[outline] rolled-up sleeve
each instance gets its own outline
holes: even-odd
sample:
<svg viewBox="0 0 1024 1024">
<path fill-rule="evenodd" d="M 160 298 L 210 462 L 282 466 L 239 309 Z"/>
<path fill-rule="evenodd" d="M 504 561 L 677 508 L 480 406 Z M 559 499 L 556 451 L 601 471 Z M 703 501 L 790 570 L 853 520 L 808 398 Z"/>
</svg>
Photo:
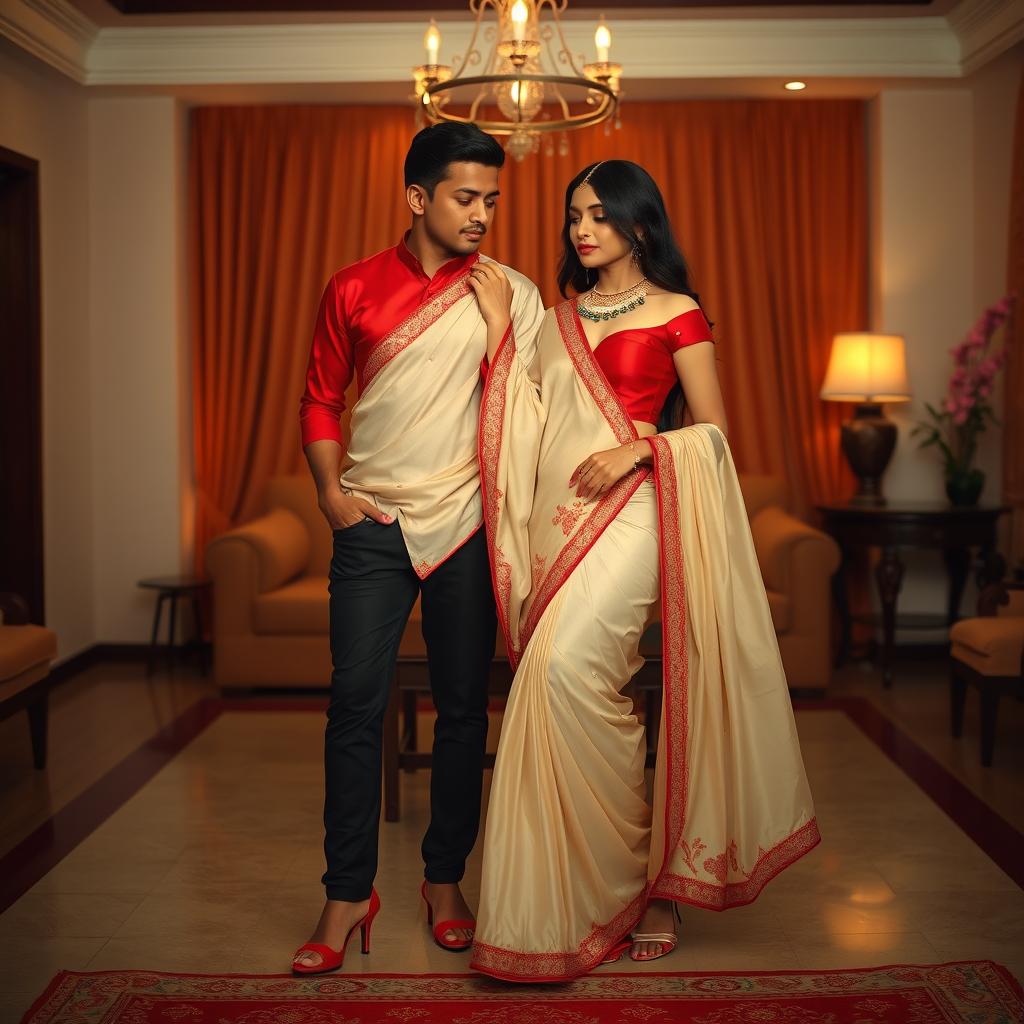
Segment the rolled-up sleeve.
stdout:
<svg viewBox="0 0 1024 1024">
<path fill-rule="evenodd" d="M 330 439 L 342 443 L 340 417 L 345 408 L 345 392 L 351 382 L 354 371 L 354 351 L 345 329 L 340 307 L 341 297 L 335 275 L 327 285 L 319 306 L 307 370 L 305 390 L 300 403 L 300 424 L 303 447 L 318 440 Z"/>
</svg>

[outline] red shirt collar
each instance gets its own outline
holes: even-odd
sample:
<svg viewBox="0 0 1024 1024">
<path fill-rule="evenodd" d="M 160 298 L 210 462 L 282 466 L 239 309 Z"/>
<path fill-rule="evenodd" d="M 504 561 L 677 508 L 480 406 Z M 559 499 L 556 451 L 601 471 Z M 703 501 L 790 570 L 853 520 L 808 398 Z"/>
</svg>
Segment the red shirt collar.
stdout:
<svg viewBox="0 0 1024 1024">
<path fill-rule="evenodd" d="M 435 273 L 433 278 L 429 278 L 423 268 L 421 263 L 408 247 L 407 242 L 410 233 L 407 231 L 396 247 L 396 253 L 401 262 L 425 283 L 429 282 L 433 287 L 451 280 L 474 265 L 479 260 L 479 254 L 475 252 L 464 256 L 458 256 L 443 264 Z"/>
</svg>

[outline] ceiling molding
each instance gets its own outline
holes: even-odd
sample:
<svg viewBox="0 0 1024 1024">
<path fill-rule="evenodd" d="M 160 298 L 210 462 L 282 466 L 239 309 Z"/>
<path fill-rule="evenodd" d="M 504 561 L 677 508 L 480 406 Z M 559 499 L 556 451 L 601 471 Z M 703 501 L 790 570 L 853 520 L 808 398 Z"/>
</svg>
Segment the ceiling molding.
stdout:
<svg viewBox="0 0 1024 1024">
<path fill-rule="evenodd" d="M 239 84 L 408 82 L 411 68 L 422 60 L 422 19 L 369 23 L 98 27 L 67 0 L 1 0 L 0 34 L 80 83 L 91 86 L 140 87 Z M 962 0 L 949 17 L 775 18 L 615 19 L 615 58 L 625 65 L 627 80 L 813 77 L 858 78 L 958 78 L 970 73 L 1024 37 L 1024 0 Z M 469 43 L 470 21 L 444 21 L 442 58 L 450 61 Z M 591 22 L 571 19 L 564 24 L 570 48 L 580 54 L 592 51 Z"/>
<path fill-rule="evenodd" d="M 617 20 L 615 26 L 615 56 L 632 79 L 817 76 L 958 77 L 959 45 L 941 16 L 909 19 L 855 19 Z M 134 85 L 283 82 L 369 82 L 409 80 L 411 68 L 422 60 L 422 22 L 359 24 L 283 25 L 103 29 L 89 51 L 86 81 L 91 85 Z M 445 22 L 442 56 L 446 61 L 466 47 L 472 26 L 468 22 Z M 577 53 L 592 50 L 592 26 L 578 21 L 565 24 L 569 45 Z"/>
<path fill-rule="evenodd" d="M 1024 39 L 1024 0 L 963 0 L 947 16 L 948 23 L 957 37 L 960 47 L 959 57 L 962 74 L 969 75 Z"/>
<path fill-rule="evenodd" d="M 98 34 L 97 26 L 66 0 L 8 0 L 0 6 L 0 33 L 27 52 L 81 84 L 85 83 L 88 50 Z"/>
</svg>

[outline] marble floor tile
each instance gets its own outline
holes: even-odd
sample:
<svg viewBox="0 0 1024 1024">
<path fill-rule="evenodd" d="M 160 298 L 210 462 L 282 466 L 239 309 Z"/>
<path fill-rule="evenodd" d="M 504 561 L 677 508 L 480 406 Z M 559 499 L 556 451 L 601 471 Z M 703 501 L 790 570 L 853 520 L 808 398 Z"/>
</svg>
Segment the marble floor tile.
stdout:
<svg viewBox="0 0 1024 1024">
<path fill-rule="evenodd" d="M 113 893 L 62 893 L 39 891 L 32 889 L 0 916 L 0 939 L 69 938 L 109 937 L 115 933 L 130 917 L 144 897 Z"/>
<path fill-rule="evenodd" d="M 878 966 L 898 963 L 919 964 L 939 962 L 939 954 L 921 932 L 864 932 L 832 933 L 810 925 L 803 935 L 792 937 L 790 941 L 800 969 L 830 969 Z"/>
</svg>

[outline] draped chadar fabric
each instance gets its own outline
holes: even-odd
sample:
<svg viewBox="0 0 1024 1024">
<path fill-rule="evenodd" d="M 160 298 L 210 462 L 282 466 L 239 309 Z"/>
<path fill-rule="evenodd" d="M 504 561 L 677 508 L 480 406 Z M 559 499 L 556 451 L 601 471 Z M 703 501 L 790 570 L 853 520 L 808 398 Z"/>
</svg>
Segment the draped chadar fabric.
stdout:
<svg viewBox="0 0 1024 1024">
<path fill-rule="evenodd" d="M 445 561 L 480 528 L 482 521 L 477 446 L 482 361 L 486 354 L 486 325 L 469 283 L 469 266 L 376 342 L 369 353 L 362 375 L 362 390 L 351 412 L 350 438 L 341 467 L 342 488 L 392 515 L 400 524 L 413 569 L 422 580 Z M 536 287 L 512 268 L 503 268 L 513 288 L 512 321 L 522 334 L 535 333 L 543 311 Z"/>
<path fill-rule="evenodd" d="M 647 898 L 664 898 L 716 910 L 749 903 L 772 877 L 819 842 L 781 661 L 729 447 L 719 428 L 703 423 L 653 437 L 654 467 L 629 473 L 596 502 L 581 502 L 568 482 L 574 469 L 587 455 L 635 440 L 638 433 L 591 351 L 572 301 L 547 312 L 537 340 L 509 332 L 491 367 L 482 405 L 480 455 L 484 508 L 499 614 L 516 676 L 506 710 L 488 812 L 474 966 L 485 973 L 518 980 L 562 980 L 591 969 L 639 918 Z M 659 599 L 663 629 L 664 695 L 652 807 L 645 801 L 642 730 L 622 689 L 639 666 L 638 640 Z"/>
</svg>

